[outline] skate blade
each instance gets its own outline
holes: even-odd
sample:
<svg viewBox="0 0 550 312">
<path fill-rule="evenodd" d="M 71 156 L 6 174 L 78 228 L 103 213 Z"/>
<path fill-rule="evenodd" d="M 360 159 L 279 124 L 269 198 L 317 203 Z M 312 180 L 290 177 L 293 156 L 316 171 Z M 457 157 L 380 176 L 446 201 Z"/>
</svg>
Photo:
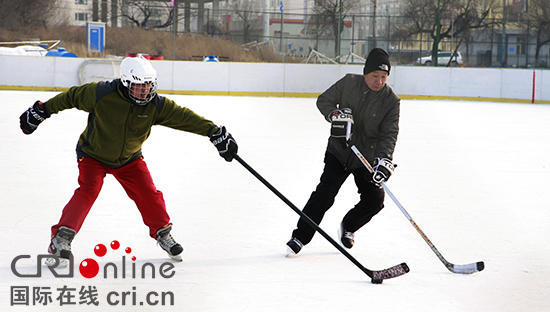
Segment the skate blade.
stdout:
<svg viewBox="0 0 550 312">
<path fill-rule="evenodd" d="M 290 257 L 290 258 L 294 257 L 298 256 L 297 255 L 291 248 L 287 246 L 286 252 L 285 253 L 285 257 Z"/>
<path fill-rule="evenodd" d="M 63 258 L 57 258 L 59 259 L 59 263 L 57 266 L 57 268 L 66 268 L 68 265 L 68 261 L 70 260 Z M 55 258 L 48 258 L 44 261 L 46 266 L 50 267 L 54 267 L 56 264 Z"/>
<path fill-rule="evenodd" d="M 342 234 L 341 226 L 339 226 L 337 232 L 337 238 L 336 240 L 337 242 L 340 246 L 345 248 L 345 247 L 342 242 L 341 240 Z"/>
<path fill-rule="evenodd" d="M 182 262 L 183 260 L 182 256 L 181 255 L 181 254 L 176 255 L 172 255 L 168 254 L 170 258 L 176 261 L 178 261 Z"/>
</svg>

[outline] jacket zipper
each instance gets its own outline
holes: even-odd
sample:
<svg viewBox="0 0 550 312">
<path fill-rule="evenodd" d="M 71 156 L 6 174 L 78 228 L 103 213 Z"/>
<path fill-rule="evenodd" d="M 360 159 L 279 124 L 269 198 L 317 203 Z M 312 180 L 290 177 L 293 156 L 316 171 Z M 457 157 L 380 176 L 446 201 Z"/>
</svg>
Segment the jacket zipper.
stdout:
<svg viewBox="0 0 550 312">
<path fill-rule="evenodd" d="M 123 142 L 121 151 L 119 156 L 119 160 L 122 158 L 126 143 L 127 135 L 127 126 L 129 122 L 130 116 L 132 115 L 134 108 L 134 104 L 132 103 L 125 122 L 123 126 L 124 130 L 123 131 Z"/>
<path fill-rule="evenodd" d="M 364 103 L 368 94 L 370 90 L 367 87 L 367 91 L 364 92 L 361 98 L 361 101 L 359 105 L 358 104 L 357 116 L 362 116 L 363 113 L 365 109 L 366 108 Z M 350 156 L 349 154 L 347 161 L 346 159 L 346 164 L 344 167 L 347 172 L 348 167 L 347 164 L 351 164 L 355 156 L 353 152 L 350 152 Z M 359 132 L 364 135 L 366 136 L 367 135 L 363 133 L 363 129 L 360 127 L 358 127 Z M 356 144 L 357 142 L 357 138 L 360 137 L 356 135 Z"/>
</svg>

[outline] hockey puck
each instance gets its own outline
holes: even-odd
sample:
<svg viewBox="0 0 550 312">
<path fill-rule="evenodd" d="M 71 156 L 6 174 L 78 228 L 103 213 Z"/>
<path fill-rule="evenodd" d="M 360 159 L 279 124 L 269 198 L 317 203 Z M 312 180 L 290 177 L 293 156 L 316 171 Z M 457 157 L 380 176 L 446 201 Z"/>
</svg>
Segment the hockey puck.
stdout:
<svg viewBox="0 0 550 312">
<path fill-rule="evenodd" d="M 381 279 L 373 279 L 372 278 L 371 283 L 376 284 L 382 284 L 383 280 Z"/>
</svg>

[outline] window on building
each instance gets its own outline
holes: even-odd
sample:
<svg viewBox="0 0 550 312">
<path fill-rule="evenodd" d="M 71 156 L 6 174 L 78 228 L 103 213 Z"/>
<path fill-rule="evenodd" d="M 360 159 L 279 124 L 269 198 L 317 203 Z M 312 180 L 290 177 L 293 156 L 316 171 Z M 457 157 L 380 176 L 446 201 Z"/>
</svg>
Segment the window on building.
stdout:
<svg viewBox="0 0 550 312">
<path fill-rule="evenodd" d="M 526 37 L 517 37 L 516 53 L 520 55 L 525 55 L 526 53 L 526 48 L 527 42 Z"/>
<path fill-rule="evenodd" d="M 326 4 L 326 0 L 315 0 L 314 2 L 315 6 L 319 6 L 321 7 L 325 5 Z"/>
<path fill-rule="evenodd" d="M 151 12 L 151 16 L 159 17 L 163 15 L 164 11 L 161 9 L 152 9 Z"/>
<path fill-rule="evenodd" d="M 87 2 L 89 1 L 85 0 L 75 0 L 75 4 L 78 5 L 86 5 L 88 4 Z"/>
<path fill-rule="evenodd" d="M 87 13 L 75 13 L 75 21 L 87 21 Z"/>
</svg>

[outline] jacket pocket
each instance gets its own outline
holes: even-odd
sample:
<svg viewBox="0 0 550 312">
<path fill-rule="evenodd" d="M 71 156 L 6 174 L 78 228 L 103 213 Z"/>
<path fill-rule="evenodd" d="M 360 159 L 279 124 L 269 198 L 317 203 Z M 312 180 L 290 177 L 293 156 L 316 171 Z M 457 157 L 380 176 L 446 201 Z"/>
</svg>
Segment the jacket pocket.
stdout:
<svg viewBox="0 0 550 312">
<path fill-rule="evenodd" d="M 357 147 L 359 150 L 368 161 L 372 163 L 374 159 L 374 154 L 377 147 L 377 140 L 368 139 L 364 139 L 359 143 Z"/>
</svg>

